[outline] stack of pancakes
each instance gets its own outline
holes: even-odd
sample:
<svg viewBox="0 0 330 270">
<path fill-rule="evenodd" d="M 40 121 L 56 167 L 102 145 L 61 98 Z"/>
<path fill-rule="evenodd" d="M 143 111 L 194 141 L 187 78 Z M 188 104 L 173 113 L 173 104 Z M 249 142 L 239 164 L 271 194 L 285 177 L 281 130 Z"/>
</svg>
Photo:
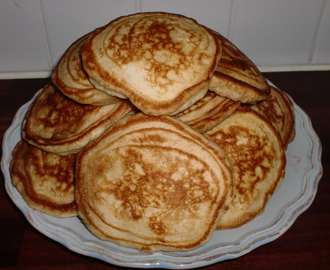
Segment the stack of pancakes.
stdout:
<svg viewBox="0 0 330 270">
<path fill-rule="evenodd" d="M 186 251 L 199 247 L 209 240 L 215 230 L 236 228 L 245 224 L 263 211 L 267 202 L 283 179 L 286 161 L 285 148 L 295 137 L 293 104 L 286 94 L 280 90 L 270 86 L 257 68 L 236 46 L 218 33 L 199 24 L 194 20 L 180 15 L 158 12 L 135 14 L 121 17 L 75 41 L 67 50 L 54 70 L 50 83 L 45 86 L 31 105 L 22 124 L 22 139 L 13 150 L 11 166 L 12 182 L 32 208 L 57 217 L 78 216 L 90 232 L 101 239 L 144 251 Z"/>
</svg>

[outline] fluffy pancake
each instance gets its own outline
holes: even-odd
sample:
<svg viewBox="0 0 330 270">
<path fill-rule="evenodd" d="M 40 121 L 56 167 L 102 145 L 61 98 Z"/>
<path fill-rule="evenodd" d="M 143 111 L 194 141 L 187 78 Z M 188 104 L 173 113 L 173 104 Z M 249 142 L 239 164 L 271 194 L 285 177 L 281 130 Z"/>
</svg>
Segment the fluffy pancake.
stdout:
<svg viewBox="0 0 330 270">
<path fill-rule="evenodd" d="M 11 178 L 14 185 L 31 208 L 56 217 L 68 217 L 77 215 L 76 205 L 74 199 L 74 171 L 76 155 L 74 154 L 63 157 L 45 152 L 31 145 L 24 141 L 19 141 L 12 152 L 12 159 L 10 164 Z"/>
<path fill-rule="evenodd" d="M 251 106 L 251 108 L 270 121 L 270 122 L 280 134 L 283 143 L 285 147 L 294 139 L 295 133 L 295 122 L 292 102 L 290 100 L 283 91 L 274 87 L 271 87 L 271 93 L 270 97 L 266 100 Z"/>
<path fill-rule="evenodd" d="M 95 87 L 113 95 L 128 97 L 136 107 L 146 114 L 155 115 L 167 115 L 178 112 L 188 107 L 202 97 L 201 92 L 206 93 L 213 73 L 217 66 L 221 55 L 221 49 L 220 42 L 209 29 L 200 25 L 194 20 L 180 15 L 159 12 L 139 13 L 121 17 L 111 22 L 82 46 L 81 53 L 84 67 Z M 181 107 L 188 102 L 187 106 Z"/>
<path fill-rule="evenodd" d="M 205 135 L 216 142 L 219 146 L 223 148 L 233 164 L 233 170 L 236 183 L 236 193 L 227 213 L 221 219 L 217 227 L 218 230 L 235 228 L 247 223 L 262 212 L 268 200 L 279 185 L 283 179 L 286 160 L 284 149 L 281 139 L 274 127 L 267 121 L 250 108 L 239 108 L 233 114 L 211 130 Z"/>
<path fill-rule="evenodd" d="M 98 139 L 89 143 L 78 155 L 76 166 L 76 201 L 78 208 L 78 214 L 88 229 L 101 239 L 111 241 L 121 245 L 145 251 L 168 250 L 189 250 L 197 247 L 209 240 L 219 220 L 228 208 L 234 193 L 234 185 L 231 165 L 227 157 L 220 147 L 179 120 L 166 116 L 150 116 L 140 113 L 134 115 L 126 116 L 111 127 Z"/>
<path fill-rule="evenodd" d="M 264 77 L 253 62 L 241 51 L 232 43 L 227 39 L 218 33 L 214 32 L 221 42 L 222 48 L 222 55 L 217 68 L 212 77 L 210 84 L 209 90 L 213 91 L 221 96 L 240 101 L 243 103 L 254 103 L 258 101 L 266 99 L 269 95 L 270 91 L 269 85 Z"/>
<path fill-rule="evenodd" d="M 62 57 L 52 73 L 51 80 L 58 88 L 64 94 L 70 98 L 81 104 L 102 105 L 106 105 L 115 103 L 120 101 L 120 99 L 113 96 L 107 94 L 103 91 L 96 89 L 90 82 L 86 73 L 83 69 L 81 60 L 80 51 L 81 47 L 85 44 L 86 40 L 99 30 L 96 30 L 82 37 L 73 43 L 67 50 Z"/>
<path fill-rule="evenodd" d="M 109 127 L 115 122 L 127 114 L 135 110 L 135 107 L 128 101 L 122 101 L 114 104 L 103 106 L 82 105 L 75 102 L 65 96 L 50 83 L 44 87 L 43 91 L 39 94 L 31 105 L 22 124 L 22 137 L 31 144 L 45 151 L 60 155 L 65 155 L 75 153 L 79 151 L 90 141 L 98 137 Z"/>
<path fill-rule="evenodd" d="M 221 122 L 230 115 L 240 106 L 241 102 L 222 97 L 212 92 L 208 91 L 206 95 L 196 103 L 177 115 L 176 115 L 179 119 L 192 127 L 192 128 L 201 133 L 205 133 L 206 132 Z"/>
</svg>

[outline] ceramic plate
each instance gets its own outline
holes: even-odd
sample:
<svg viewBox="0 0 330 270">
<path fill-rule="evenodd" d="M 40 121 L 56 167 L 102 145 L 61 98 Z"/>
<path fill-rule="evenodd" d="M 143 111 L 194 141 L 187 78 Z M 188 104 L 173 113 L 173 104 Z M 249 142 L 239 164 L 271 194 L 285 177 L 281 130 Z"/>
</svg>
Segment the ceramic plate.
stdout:
<svg viewBox="0 0 330 270">
<path fill-rule="evenodd" d="M 269 201 L 263 213 L 250 222 L 236 229 L 216 231 L 210 241 L 203 246 L 189 252 L 163 252 L 145 253 L 132 249 L 119 246 L 113 243 L 100 240 L 91 234 L 84 226 L 77 217 L 67 218 L 62 219 L 53 217 L 31 209 L 11 183 L 9 168 L 12 150 L 21 137 L 21 124 L 27 110 L 33 99 L 21 107 L 14 118 L 13 123 L 4 135 L 3 144 L 3 156 L 1 162 L 1 166 L 5 179 L 5 187 L 10 197 L 32 225 L 40 232 L 64 245 L 69 249 L 81 254 L 99 259 L 115 265 L 139 268 L 194 268 L 209 265 L 218 262 L 239 257 L 262 245 L 279 238 L 293 224 L 297 217 L 309 207 L 315 196 L 318 184 L 322 174 L 321 157 L 321 145 L 318 137 L 312 127 L 310 119 L 300 107 L 294 104 L 296 123 L 296 136 L 293 142 L 289 144 L 286 153 L 287 158 L 286 175 L 282 185 L 274 194 Z"/>
</svg>

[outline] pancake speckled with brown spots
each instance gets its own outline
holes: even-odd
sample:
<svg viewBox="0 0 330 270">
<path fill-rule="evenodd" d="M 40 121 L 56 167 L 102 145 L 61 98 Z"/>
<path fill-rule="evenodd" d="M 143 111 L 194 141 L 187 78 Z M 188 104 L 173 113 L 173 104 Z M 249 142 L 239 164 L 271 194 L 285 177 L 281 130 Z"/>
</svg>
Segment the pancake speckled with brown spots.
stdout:
<svg viewBox="0 0 330 270">
<path fill-rule="evenodd" d="M 135 111 L 135 107 L 130 102 L 126 100 L 111 105 L 101 106 L 83 105 L 75 102 L 65 96 L 51 84 L 48 84 L 32 103 L 24 120 L 22 126 L 22 137 L 31 144 L 45 151 L 60 155 L 65 155 L 75 153 L 79 151 L 91 140 L 95 139 L 99 136 L 109 127 L 115 122 L 127 114 Z"/>
<path fill-rule="evenodd" d="M 182 112 L 175 116 L 187 124 L 197 131 L 201 133 L 205 133 L 206 132 L 221 122 L 229 116 L 240 106 L 241 102 L 218 96 L 218 95 L 212 92 L 208 91 L 206 95 L 201 99 L 197 102 Z"/>
<path fill-rule="evenodd" d="M 45 152 L 31 145 L 24 141 L 19 141 L 13 151 L 10 166 L 12 182 L 14 185 L 31 208 L 53 216 L 62 218 L 66 217 L 77 216 L 77 211 L 74 196 L 74 173 L 76 154 L 70 155 L 63 157 Z"/>
<path fill-rule="evenodd" d="M 293 105 L 290 99 L 286 95 L 283 91 L 274 87 L 271 87 L 271 94 L 268 99 L 256 104 L 252 105 L 251 108 L 270 121 L 270 122 L 275 128 L 279 133 L 282 139 L 283 143 L 285 147 L 294 139 L 295 135 L 295 120 L 294 116 Z"/>
<path fill-rule="evenodd" d="M 270 123 L 250 108 L 239 108 L 228 118 L 208 132 L 205 135 L 222 147 L 230 159 L 233 165 L 234 178 L 236 182 L 236 193 L 227 213 L 223 216 L 216 229 L 229 229 L 238 227 L 250 221 L 259 214 L 263 212 L 267 202 L 284 178 L 284 172 L 286 160 L 283 144 L 278 133 Z"/>
<path fill-rule="evenodd" d="M 221 54 L 220 42 L 209 29 L 199 24 L 194 20 L 181 15 L 159 12 L 152 12 L 148 13 L 138 13 L 121 17 L 104 26 L 101 31 L 91 37 L 81 49 L 83 65 L 92 83 L 98 88 L 109 94 L 121 97 L 127 97 L 143 112 L 150 115 L 166 115 L 175 114 L 190 106 L 206 94 L 212 75 L 218 64 Z"/>
<path fill-rule="evenodd" d="M 222 56 L 212 78 L 210 85 L 209 90 L 213 91 L 219 95 L 225 97 L 245 103 L 255 103 L 258 101 L 267 99 L 270 93 L 270 88 L 266 80 L 254 63 L 241 51 L 232 43 L 227 39 L 218 33 L 214 32 L 221 42 L 222 48 Z"/>
<path fill-rule="evenodd" d="M 107 94 L 103 91 L 96 89 L 90 82 L 86 73 L 83 68 L 81 60 L 80 51 L 81 48 L 89 38 L 98 31 L 98 29 L 75 41 L 67 50 L 62 57 L 52 73 L 51 80 L 58 88 L 64 94 L 70 98 L 81 104 L 102 105 L 107 105 L 115 103 L 120 101 L 120 99 L 116 97 Z"/>
<path fill-rule="evenodd" d="M 112 241 L 121 245 L 145 251 L 165 250 L 170 251 L 178 250 L 182 251 L 197 248 L 209 240 L 220 218 L 227 210 L 234 194 L 234 185 L 231 166 L 227 157 L 217 145 L 179 120 L 166 116 L 152 117 L 140 113 L 134 115 L 126 116 L 106 131 L 101 137 L 87 145 L 78 155 L 76 170 L 76 199 L 79 216 L 90 231 L 98 237 L 104 240 Z"/>
</svg>

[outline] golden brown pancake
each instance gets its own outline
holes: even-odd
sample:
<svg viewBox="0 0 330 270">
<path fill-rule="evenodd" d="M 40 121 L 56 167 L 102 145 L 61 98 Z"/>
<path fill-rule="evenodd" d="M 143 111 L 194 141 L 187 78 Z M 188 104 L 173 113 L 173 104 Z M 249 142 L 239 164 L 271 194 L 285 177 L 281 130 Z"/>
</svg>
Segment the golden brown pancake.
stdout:
<svg viewBox="0 0 330 270">
<path fill-rule="evenodd" d="M 83 104 L 100 105 L 107 105 L 115 103 L 120 101 L 120 99 L 116 97 L 107 94 L 103 91 L 96 89 L 90 82 L 86 73 L 83 69 L 81 60 L 80 51 L 81 47 L 85 44 L 86 40 L 99 30 L 98 29 L 82 37 L 76 41 L 70 46 L 62 57 L 52 73 L 51 80 L 58 88 L 65 95 L 79 103 Z"/>
<path fill-rule="evenodd" d="M 234 185 L 231 166 L 227 157 L 220 147 L 179 120 L 166 116 L 150 116 L 140 113 L 124 117 L 111 127 L 98 139 L 89 143 L 78 155 L 76 169 L 76 199 L 79 216 L 90 231 L 103 240 L 112 241 L 120 245 L 146 251 L 166 250 L 171 251 L 177 250 L 182 251 L 196 248 L 210 239 L 217 224 L 221 217 L 227 210 L 234 194 Z"/>
<path fill-rule="evenodd" d="M 292 102 L 290 100 L 283 91 L 274 87 L 271 87 L 271 95 L 268 99 L 251 106 L 251 108 L 270 121 L 270 122 L 275 128 L 279 133 L 282 139 L 283 144 L 285 147 L 294 139 L 295 133 L 295 122 Z"/>
<path fill-rule="evenodd" d="M 253 62 L 241 51 L 232 43 L 227 39 L 218 33 L 214 32 L 221 42 L 222 48 L 222 56 L 211 80 L 209 90 L 213 91 L 219 95 L 225 97 L 245 103 L 254 103 L 258 101 L 266 99 L 270 93 L 269 85 L 264 77 Z"/>
<path fill-rule="evenodd" d="M 179 119 L 192 127 L 192 128 L 201 133 L 205 133 L 206 132 L 221 122 L 230 115 L 240 106 L 241 102 L 232 100 L 227 98 L 220 97 L 220 96 L 212 92 L 208 91 L 206 95 L 196 103 L 184 111 L 175 116 L 179 118 Z"/>
<path fill-rule="evenodd" d="M 225 150 L 233 165 L 233 170 L 236 183 L 236 193 L 227 213 L 221 219 L 217 227 L 218 230 L 236 228 L 248 222 L 261 213 L 262 213 L 267 202 L 275 190 L 281 183 L 283 179 L 286 160 L 284 149 L 281 139 L 278 133 L 270 123 L 250 108 L 239 108 L 229 117 L 205 134 Z"/>
<path fill-rule="evenodd" d="M 77 210 L 74 198 L 74 171 L 76 155 L 74 154 L 63 157 L 45 152 L 31 145 L 24 141 L 19 141 L 12 152 L 12 159 L 10 165 L 11 176 L 13 185 L 15 186 L 29 206 L 34 209 L 53 216 L 63 218 L 77 215 Z"/>
<path fill-rule="evenodd" d="M 128 97 L 136 107 L 146 114 L 155 115 L 164 115 L 175 114 L 188 107 L 202 97 L 207 91 L 212 75 L 218 64 L 221 54 L 220 42 L 209 29 L 200 25 L 194 20 L 181 15 L 159 12 L 152 12 L 148 13 L 139 13 L 121 17 L 111 22 L 95 35 L 82 47 L 81 52 L 84 67 L 95 87 L 104 91 L 109 94 L 121 97 Z"/>
<path fill-rule="evenodd" d="M 291 115 L 293 119 L 293 126 L 291 130 L 291 134 L 289 136 L 287 140 L 287 144 L 288 144 L 294 140 L 296 134 L 295 123 L 295 118 L 294 105 L 292 100 L 287 93 L 277 88 L 276 88 L 284 99 L 286 100 L 287 104 L 289 107 L 291 111 Z"/>
<path fill-rule="evenodd" d="M 31 105 L 26 116 L 22 124 L 22 137 L 31 144 L 45 151 L 59 155 L 65 155 L 75 153 L 81 150 L 89 141 L 97 138 L 109 127 L 115 122 L 127 114 L 133 112 L 136 108 L 128 101 L 122 101 L 114 104 L 103 106 L 82 105 L 75 102 L 65 96 L 50 83 L 44 87 L 43 91 L 39 94 Z"/>
</svg>

